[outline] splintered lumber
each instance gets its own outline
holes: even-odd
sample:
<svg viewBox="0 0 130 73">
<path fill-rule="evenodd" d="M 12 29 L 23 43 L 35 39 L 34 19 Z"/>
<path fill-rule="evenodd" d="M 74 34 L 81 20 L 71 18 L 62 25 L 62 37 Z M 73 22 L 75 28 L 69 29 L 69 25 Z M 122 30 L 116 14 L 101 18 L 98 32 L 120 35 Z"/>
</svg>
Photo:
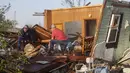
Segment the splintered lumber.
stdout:
<svg viewBox="0 0 130 73">
<path fill-rule="evenodd" d="M 46 40 L 51 38 L 51 33 L 42 27 L 38 25 L 34 25 L 34 27 L 33 27 L 35 30 L 39 39 L 42 40 Z"/>
</svg>

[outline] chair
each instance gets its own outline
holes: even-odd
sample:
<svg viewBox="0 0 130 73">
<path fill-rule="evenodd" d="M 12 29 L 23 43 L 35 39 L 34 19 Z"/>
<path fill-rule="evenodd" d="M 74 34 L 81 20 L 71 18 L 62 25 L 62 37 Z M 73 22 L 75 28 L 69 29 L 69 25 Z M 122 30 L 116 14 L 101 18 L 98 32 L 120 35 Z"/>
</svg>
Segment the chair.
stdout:
<svg viewBox="0 0 130 73">
<path fill-rule="evenodd" d="M 86 63 L 89 65 L 88 68 L 90 70 L 94 69 L 93 68 L 93 61 L 94 61 L 92 57 L 88 57 L 87 59 L 86 57 Z"/>
</svg>

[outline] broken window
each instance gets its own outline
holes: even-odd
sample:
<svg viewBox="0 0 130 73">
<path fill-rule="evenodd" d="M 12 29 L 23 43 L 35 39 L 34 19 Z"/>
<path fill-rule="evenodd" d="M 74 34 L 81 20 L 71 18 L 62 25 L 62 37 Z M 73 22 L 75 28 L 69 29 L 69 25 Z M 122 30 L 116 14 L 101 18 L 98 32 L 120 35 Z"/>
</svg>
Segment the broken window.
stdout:
<svg viewBox="0 0 130 73">
<path fill-rule="evenodd" d="M 107 38 L 106 43 L 115 43 L 117 39 L 117 34 L 119 29 L 118 26 L 119 28 L 120 19 L 121 15 L 119 14 L 112 14 L 111 22 L 110 22 L 108 34 Z"/>
</svg>

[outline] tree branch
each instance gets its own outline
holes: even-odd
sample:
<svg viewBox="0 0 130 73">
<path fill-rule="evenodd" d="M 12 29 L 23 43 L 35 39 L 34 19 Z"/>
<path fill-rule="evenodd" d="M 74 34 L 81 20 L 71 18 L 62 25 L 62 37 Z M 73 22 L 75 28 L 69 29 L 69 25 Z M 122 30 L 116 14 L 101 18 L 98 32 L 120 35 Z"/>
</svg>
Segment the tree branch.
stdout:
<svg viewBox="0 0 130 73">
<path fill-rule="evenodd" d="M 80 5 L 84 6 L 86 4 L 86 0 L 62 0 L 62 1 L 61 5 L 65 6 L 66 5 L 70 7 L 82 6 Z"/>
</svg>

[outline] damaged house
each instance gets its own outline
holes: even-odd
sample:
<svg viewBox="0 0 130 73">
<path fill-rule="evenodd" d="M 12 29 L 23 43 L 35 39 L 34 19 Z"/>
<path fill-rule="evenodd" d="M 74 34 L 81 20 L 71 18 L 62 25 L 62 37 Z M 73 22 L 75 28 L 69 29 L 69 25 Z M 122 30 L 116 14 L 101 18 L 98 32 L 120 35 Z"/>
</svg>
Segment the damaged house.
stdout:
<svg viewBox="0 0 130 73">
<path fill-rule="evenodd" d="M 85 62 L 86 57 L 90 56 L 95 58 L 102 59 L 108 61 L 119 61 L 122 57 L 122 55 L 124 55 L 128 54 L 126 53 L 124 54 L 124 51 L 128 49 L 128 51 L 127 52 L 129 51 L 130 37 L 130 28 L 129 24 L 130 18 L 130 3 L 125 1 L 113 0 L 104 0 L 104 4 L 102 5 L 88 6 L 80 7 L 68 8 L 64 9 L 46 10 L 44 12 L 44 28 L 38 25 L 36 25 L 32 28 L 35 28 L 41 43 L 48 43 L 51 38 L 50 26 L 53 24 L 57 26 L 56 27 L 64 31 L 66 35 L 70 38 L 74 36 L 68 34 L 75 34 L 78 32 L 82 37 L 81 51 Z M 60 70 L 61 67 L 65 68 L 65 63 L 68 67 L 67 63 L 66 58 L 70 60 L 68 61 L 74 62 L 72 59 L 76 58 L 78 56 L 73 56 L 71 57 L 67 55 L 64 60 L 61 60 L 61 63 L 63 64 L 59 65 L 60 64 L 56 61 L 60 61 L 60 59 L 59 59 L 54 62 L 54 61 L 49 63 L 51 64 L 41 65 L 33 64 L 27 65 L 25 69 L 27 69 L 26 71 L 31 71 L 35 72 L 42 71 L 40 72 L 50 71 L 56 68 L 57 69 L 55 70 Z M 86 55 L 87 52 L 89 52 L 89 55 Z M 79 62 L 80 61 L 76 59 L 75 61 Z M 55 68 L 50 69 L 48 69 L 52 67 L 54 67 Z M 52 62 L 54 66 L 51 65 Z M 28 70 L 29 66 L 30 68 L 30 70 Z M 49 58 L 52 59 L 52 56 Z M 61 66 L 58 69 L 57 67 Z M 32 68 L 36 68 L 36 70 Z M 43 59 L 43 56 L 42 58 L 39 59 Z M 38 66 L 37 69 L 36 66 L 37 66 Z M 70 68 L 71 67 L 67 68 L 70 69 Z"/>
<path fill-rule="evenodd" d="M 66 33 L 67 36 L 72 37 L 72 36 L 68 34 L 76 34 L 76 32 L 79 32 L 83 38 L 82 39 L 82 54 L 86 54 L 86 52 L 90 52 L 89 56 L 95 56 L 95 58 L 100 58 L 111 61 L 114 60 L 118 60 L 121 58 L 124 51 L 129 48 L 129 24 L 130 16 L 129 14 L 130 10 L 130 6 L 129 2 L 125 1 L 113 0 L 104 0 L 104 1 L 103 5 L 88 6 L 80 7 L 69 8 L 59 9 L 49 10 L 45 10 L 43 16 L 44 14 L 44 28 L 49 31 L 50 29 L 51 24 L 57 25 L 56 26 L 56 27 L 62 30 Z M 47 39 L 41 39 L 43 43 L 44 42 L 48 42 L 46 41 L 50 39 L 50 33 Z M 43 34 L 43 36 L 48 35 L 41 32 L 40 34 Z M 40 32 L 39 30 L 38 32 Z"/>
<path fill-rule="evenodd" d="M 96 32 L 99 25 L 102 12 L 102 9 L 103 5 L 95 5 L 93 6 L 86 6 L 82 7 L 66 8 L 62 9 L 46 10 L 44 12 L 44 28 L 48 30 L 50 30 L 50 26 L 53 24 L 58 28 L 64 31 L 66 35 L 70 38 L 74 35 L 78 32 L 83 37 L 82 40 L 82 47 L 81 51 L 82 49 L 82 54 L 85 54 L 85 52 L 91 52 L 93 44 L 95 37 L 95 32 Z M 73 35 L 69 35 L 72 34 L 73 34 Z M 86 44 L 87 42 L 87 46 Z"/>
<path fill-rule="evenodd" d="M 90 52 L 89 56 L 95 56 L 95 58 L 101 58 L 105 60 L 111 61 L 114 60 L 118 60 L 121 58 L 124 51 L 129 48 L 129 35 L 130 35 L 129 31 L 129 27 L 130 15 L 129 16 L 130 8 L 130 4 L 128 1 L 110 0 L 104 0 L 104 4 L 102 5 L 89 6 L 73 8 L 59 9 L 49 10 L 45 10 L 44 13 L 44 28 L 48 30 L 50 30 L 51 23 L 52 24 L 56 25 L 56 27 L 62 30 L 70 37 L 72 36 L 68 34 L 74 34 L 77 32 L 81 33 L 82 37 L 83 37 L 82 44 L 82 54 L 84 54 L 89 51 Z M 87 48 L 86 46 L 87 43 Z"/>
<path fill-rule="evenodd" d="M 129 31 L 130 27 L 129 25 L 130 17 L 130 3 L 125 1 L 111 0 L 107 0 L 105 1 L 104 2 L 104 7 L 103 11 L 102 18 L 98 33 L 98 37 L 96 43 L 94 54 L 95 58 L 98 58 L 103 59 L 108 61 L 119 60 L 122 56 L 125 50 L 128 49 L 129 49 L 130 45 L 129 46 L 130 42 L 130 29 Z"/>
</svg>

